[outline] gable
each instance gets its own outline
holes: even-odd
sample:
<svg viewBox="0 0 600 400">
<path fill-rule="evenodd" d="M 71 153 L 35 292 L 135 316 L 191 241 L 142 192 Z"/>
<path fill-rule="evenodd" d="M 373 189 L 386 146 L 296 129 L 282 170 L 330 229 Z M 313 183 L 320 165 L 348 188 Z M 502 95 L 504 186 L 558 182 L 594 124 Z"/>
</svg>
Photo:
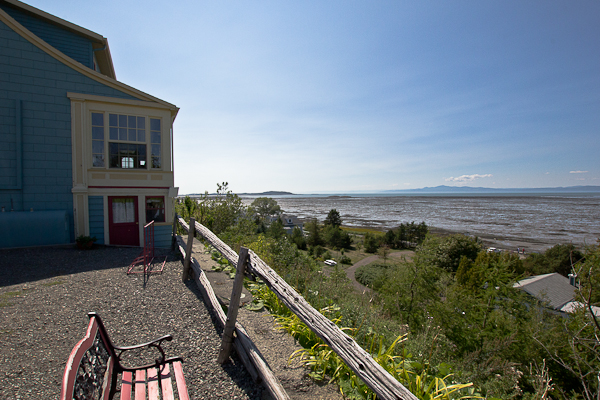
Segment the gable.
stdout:
<svg viewBox="0 0 600 400">
<path fill-rule="evenodd" d="M 91 40 L 66 29 L 56 24 L 53 24 L 39 17 L 16 8 L 4 2 L 0 2 L 0 6 L 5 12 L 30 31 L 53 47 L 89 68 L 93 69 L 93 48 Z"/>
<path fill-rule="evenodd" d="M 98 83 L 106 88 L 114 89 L 120 93 L 117 97 L 131 97 L 139 100 L 157 103 L 160 106 L 170 109 L 173 120 L 179 109 L 174 105 L 143 92 L 120 82 L 114 79 L 109 75 L 97 72 L 76 61 L 62 52 L 51 46 L 46 42 L 42 40 L 10 16 L 0 6 L 0 20 L 8 30 L 11 30 L 23 39 L 68 68 Z M 10 42 L 1 42 L 3 47 L 2 51 L 6 58 L 5 64 L 15 67 L 25 67 L 36 66 L 38 59 L 34 59 L 30 64 L 20 60 L 25 58 L 21 52 L 17 50 L 12 50 L 12 46 Z M 105 48 L 98 52 L 98 56 L 102 54 L 103 59 L 102 63 L 105 64 L 110 60 L 110 53 L 107 42 Z M 64 21 L 65 26 L 73 26 L 75 30 L 80 30 L 96 37 L 102 37 L 92 32 Z M 86 89 L 69 88 L 68 90 L 74 92 L 94 94 L 105 94 L 101 93 L 90 92 Z M 0 4 L 4 4 L 8 1 L 25 5 L 14 0 L 0 0 Z M 64 89 L 66 86 L 56 86 L 60 89 Z M 81 78 L 75 82 L 80 84 Z M 112 68 L 112 61 L 109 66 Z M 47 17 L 57 19 L 52 16 Z"/>
</svg>

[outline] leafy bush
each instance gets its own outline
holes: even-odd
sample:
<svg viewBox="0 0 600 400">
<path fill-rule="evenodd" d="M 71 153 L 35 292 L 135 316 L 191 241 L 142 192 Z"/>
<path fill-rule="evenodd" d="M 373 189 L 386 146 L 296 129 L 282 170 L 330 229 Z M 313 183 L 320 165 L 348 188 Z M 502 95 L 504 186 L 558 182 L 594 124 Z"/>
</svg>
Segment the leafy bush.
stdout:
<svg viewBox="0 0 600 400">
<path fill-rule="evenodd" d="M 378 290 L 381 286 L 386 275 L 389 265 L 383 264 L 371 264 L 359 267 L 355 273 L 355 279 L 363 285 L 373 289 Z"/>
<path fill-rule="evenodd" d="M 367 232 L 364 237 L 363 244 L 365 251 L 369 253 L 376 253 L 381 243 L 381 239 L 380 235 L 373 234 L 369 232 Z"/>
<path fill-rule="evenodd" d="M 417 249 L 417 258 L 414 262 L 421 263 L 425 263 L 439 267 L 449 271 L 454 272 L 458 269 L 461 259 L 463 256 L 470 260 L 475 260 L 478 254 L 483 248 L 482 242 L 477 238 L 460 234 L 457 234 L 442 238 L 429 235 L 425 241 Z"/>
<path fill-rule="evenodd" d="M 583 259 L 583 254 L 571 244 L 558 244 L 548 249 L 542 254 L 532 254 L 527 257 L 525 261 L 525 268 L 531 275 L 538 275 L 556 272 L 566 277 L 572 272 L 573 266 L 578 262 Z"/>
<path fill-rule="evenodd" d="M 352 260 L 347 256 L 346 255 L 342 255 L 340 258 L 340 262 L 341 264 L 350 265 L 352 264 Z"/>
</svg>

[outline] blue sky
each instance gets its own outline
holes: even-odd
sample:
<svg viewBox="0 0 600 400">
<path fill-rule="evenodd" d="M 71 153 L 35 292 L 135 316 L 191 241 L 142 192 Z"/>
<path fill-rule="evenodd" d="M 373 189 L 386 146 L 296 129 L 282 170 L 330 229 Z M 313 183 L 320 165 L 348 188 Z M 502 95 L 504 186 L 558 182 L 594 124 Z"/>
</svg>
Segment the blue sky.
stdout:
<svg viewBox="0 0 600 400">
<path fill-rule="evenodd" d="M 216 182 L 227 181 L 234 192 L 281 190 L 300 193 L 390 190 L 442 185 L 509 188 L 600 185 L 600 2 L 594 1 L 316 1 L 132 1 L 30 0 L 28 4 L 108 37 L 118 80 L 181 107 L 175 123 L 175 180 L 181 194 L 216 191 Z"/>
</svg>

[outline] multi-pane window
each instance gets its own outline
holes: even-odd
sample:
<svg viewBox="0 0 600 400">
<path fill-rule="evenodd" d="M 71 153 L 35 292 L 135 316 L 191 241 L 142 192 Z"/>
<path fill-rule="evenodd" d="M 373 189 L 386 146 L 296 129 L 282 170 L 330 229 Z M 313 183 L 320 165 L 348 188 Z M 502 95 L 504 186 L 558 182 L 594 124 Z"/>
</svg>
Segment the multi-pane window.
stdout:
<svg viewBox="0 0 600 400">
<path fill-rule="evenodd" d="M 162 119 L 157 118 L 111 113 L 91 112 L 92 141 L 92 167 L 103 168 L 107 167 L 127 169 L 160 169 L 162 165 L 161 148 Z"/>
<path fill-rule="evenodd" d="M 119 143 L 109 142 L 109 152 L 110 168 L 121 168 L 128 169 L 126 168 L 139 169 L 146 169 L 146 144 Z"/>
<path fill-rule="evenodd" d="M 147 169 L 146 160 L 146 121 L 145 117 L 117 114 L 109 114 L 109 166 L 112 168 L 137 169 Z"/>
<path fill-rule="evenodd" d="M 151 168 L 161 168 L 161 119 L 150 118 L 150 126 L 151 148 Z"/>
<path fill-rule="evenodd" d="M 93 167 L 105 167 L 104 140 L 105 133 L 104 132 L 104 114 L 100 113 L 92 113 L 92 159 Z"/>
<path fill-rule="evenodd" d="M 148 223 L 152 221 L 159 222 L 165 222 L 165 212 L 164 197 L 146 197 L 146 222 Z"/>
<path fill-rule="evenodd" d="M 113 141 L 114 140 L 136 142 L 140 142 L 145 143 L 146 122 L 145 117 L 116 114 L 109 114 L 109 140 Z"/>
</svg>

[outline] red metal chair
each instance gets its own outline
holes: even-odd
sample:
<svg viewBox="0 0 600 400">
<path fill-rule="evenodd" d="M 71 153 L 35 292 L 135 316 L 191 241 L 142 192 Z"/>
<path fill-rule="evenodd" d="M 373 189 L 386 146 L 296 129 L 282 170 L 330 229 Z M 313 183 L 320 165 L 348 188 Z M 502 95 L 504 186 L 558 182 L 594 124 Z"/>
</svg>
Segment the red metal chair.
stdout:
<svg viewBox="0 0 600 400">
<path fill-rule="evenodd" d="M 155 257 L 154 248 L 154 221 L 152 221 L 144 226 L 144 247 L 140 255 L 132 261 L 128 269 L 127 275 L 137 273 L 143 274 L 158 273 L 162 273 L 165 265 L 167 257 L 166 256 L 160 268 L 155 270 L 151 268 Z M 133 270 L 138 266 L 142 266 L 142 270 Z"/>
</svg>

